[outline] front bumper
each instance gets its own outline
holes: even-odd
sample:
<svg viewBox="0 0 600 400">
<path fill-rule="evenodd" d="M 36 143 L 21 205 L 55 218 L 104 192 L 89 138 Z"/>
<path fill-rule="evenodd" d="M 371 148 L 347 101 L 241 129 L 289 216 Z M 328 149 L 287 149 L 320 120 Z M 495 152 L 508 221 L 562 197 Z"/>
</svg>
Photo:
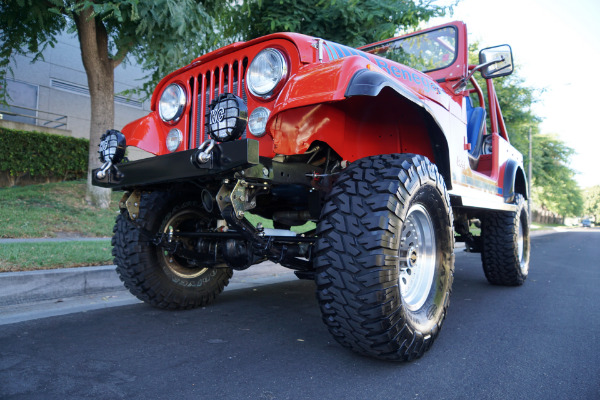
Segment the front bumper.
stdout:
<svg viewBox="0 0 600 400">
<path fill-rule="evenodd" d="M 98 180 L 97 173 L 100 169 L 93 170 L 92 176 L 93 185 L 107 188 L 120 189 L 140 186 L 157 185 L 228 174 L 255 166 L 259 164 L 259 142 L 250 138 L 217 144 L 211 152 L 211 158 L 205 163 L 196 162 L 199 150 L 195 149 L 164 155 L 136 161 L 118 164 L 110 169 L 104 178 Z"/>
</svg>

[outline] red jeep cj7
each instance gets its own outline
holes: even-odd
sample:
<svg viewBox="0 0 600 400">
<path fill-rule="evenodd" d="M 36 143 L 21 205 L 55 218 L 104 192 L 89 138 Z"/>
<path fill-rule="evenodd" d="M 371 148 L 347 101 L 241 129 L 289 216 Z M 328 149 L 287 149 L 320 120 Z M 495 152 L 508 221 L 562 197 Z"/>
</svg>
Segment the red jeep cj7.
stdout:
<svg viewBox="0 0 600 400">
<path fill-rule="evenodd" d="M 481 50 L 478 66 L 468 65 L 467 31 L 463 23 L 455 22 L 355 49 L 318 38 L 284 32 L 225 47 L 201 57 L 162 79 L 153 94 L 150 114 L 125 126 L 122 133 L 111 129 L 103 136 L 99 153 L 104 165 L 93 172 L 94 185 L 125 191 L 114 230 L 113 251 L 118 272 L 126 287 L 138 298 L 154 306 L 169 309 L 184 309 L 207 305 L 224 289 L 233 273 L 268 259 L 294 270 L 299 278 L 315 280 L 323 320 L 337 341 L 359 353 L 390 360 L 410 360 L 421 356 L 433 344 L 447 313 L 453 277 L 455 240 L 466 242 L 467 250 L 482 253 L 483 271 L 491 284 L 520 286 L 527 277 L 529 258 L 528 193 L 521 155 L 510 145 L 492 79 L 513 72 L 512 50 L 506 45 Z M 137 161 L 123 162 L 126 146 L 135 146 L 157 156 Z M 247 211 L 273 221 L 274 230 L 250 223 L 245 217 Z M 317 229 L 297 234 L 289 228 L 314 220 Z M 485 93 L 472 76 L 479 70 L 486 83 Z M 470 234 L 469 225 L 481 222 L 481 237 Z"/>
</svg>

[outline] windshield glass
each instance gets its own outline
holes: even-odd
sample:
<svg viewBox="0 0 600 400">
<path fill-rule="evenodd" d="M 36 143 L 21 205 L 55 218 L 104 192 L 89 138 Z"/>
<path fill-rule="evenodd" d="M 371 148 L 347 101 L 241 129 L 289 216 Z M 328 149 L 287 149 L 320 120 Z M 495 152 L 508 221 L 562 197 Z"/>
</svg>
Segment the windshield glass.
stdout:
<svg viewBox="0 0 600 400">
<path fill-rule="evenodd" d="M 417 34 L 392 41 L 361 49 L 365 52 L 386 58 L 408 66 L 423 72 L 427 72 L 444 68 L 449 66 L 454 62 L 457 52 L 456 28 L 449 26 L 440 29 Z"/>
</svg>

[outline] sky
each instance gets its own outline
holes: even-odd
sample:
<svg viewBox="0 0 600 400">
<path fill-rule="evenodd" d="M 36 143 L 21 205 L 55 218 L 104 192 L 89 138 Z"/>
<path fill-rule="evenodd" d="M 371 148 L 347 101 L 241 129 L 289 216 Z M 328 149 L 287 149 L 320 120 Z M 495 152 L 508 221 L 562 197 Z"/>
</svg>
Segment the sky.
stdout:
<svg viewBox="0 0 600 400">
<path fill-rule="evenodd" d="M 511 44 L 517 74 L 525 79 L 525 85 L 545 90 L 533 107 L 534 113 L 543 119 L 541 126 L 541 134 L 555 134 L 577 153 L 571 159 L 571 168 L 577 172 L 576 179 L 581 189 L 600 184 L 600 123 L 594 119 L 600 119 L 600 101 L 595 97 L 600 94 L 600 0 L 461 0 L 451 16 L 429 21 L 427 27 L 455 20 L 466 22 L 470 42 L 479 41 L 481 48 L 502 44 Z M 442 0 L 435 3 L 440 5 L 452 3 L 452 0 Z"/>
</svg>

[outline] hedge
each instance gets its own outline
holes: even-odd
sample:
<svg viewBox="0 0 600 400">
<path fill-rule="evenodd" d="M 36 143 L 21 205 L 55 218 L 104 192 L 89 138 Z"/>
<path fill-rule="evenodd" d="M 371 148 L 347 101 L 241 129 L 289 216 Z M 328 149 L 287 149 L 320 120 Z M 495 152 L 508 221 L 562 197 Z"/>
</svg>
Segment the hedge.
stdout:
<svg viewBox="0 0 600 400">
<path fill-rule="evenodd" d="M 86 176 L 87 172 L 89 140 L 39 132 L 20 131 L 0 127 L 0 171 L 8 172 L 11 177 L 16 177 L 27 175 L 36 178 L 58 179 L 63 180 L 78 179 Z"/>
</svg>

